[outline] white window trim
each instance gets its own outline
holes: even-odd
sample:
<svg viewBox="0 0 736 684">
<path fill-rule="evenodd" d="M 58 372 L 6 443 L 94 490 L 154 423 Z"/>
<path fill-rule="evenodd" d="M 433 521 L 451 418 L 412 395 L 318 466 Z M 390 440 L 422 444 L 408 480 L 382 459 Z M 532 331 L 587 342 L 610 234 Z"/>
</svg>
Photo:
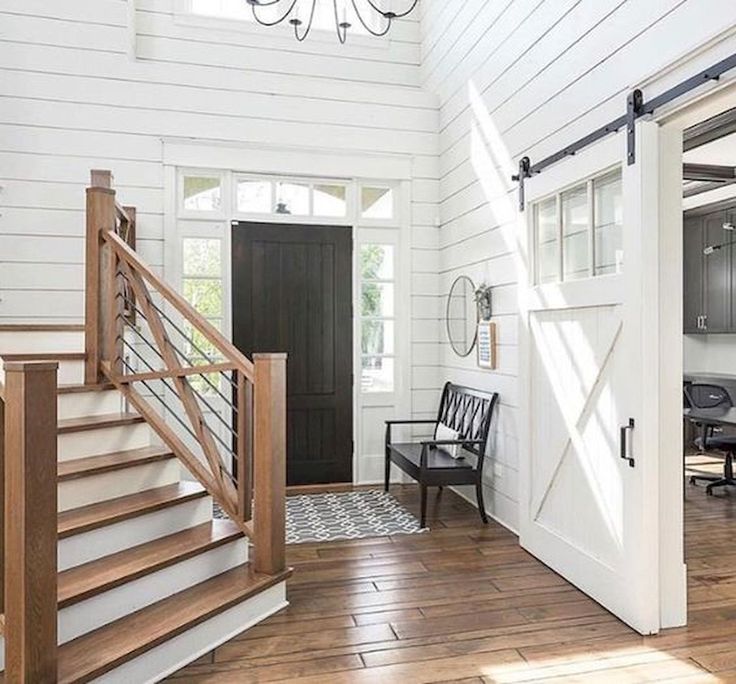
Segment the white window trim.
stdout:
<svg viewBox="0 0 736 684">
<path fill-rule="evenodd" d="M 271 175 L 300 180 L 324 180 L 348 183 L 353 196 L 347 219 L 343 223 L 327 217 L 298 217 L 300 224 L 339 225 L 352 226 L 353 242 L 353 329 L 354 343 L 353 374 L 358 379 L 361 372 L 359 300 L 360 294 L 357 255 L 358 236 L 371 228 L 394 229 L 398 247 L 396 263 L 395 385 L 393 393 L 360 393 L 357 381 L 353 393 L 353 436 L 356 446 L 353 463 L 354 482 L 367 484 L 382 481 L 383 455 L 362 451 L 363 409 L 388 408 L 395 417 L 411 415 L 411 276 L 411 192 L 412 160 L 409 155 L 395 155 L 364 152 L 344 153 L 329 149 L 305 147 L 299 148 L 263 145 L 208 143 L 177 138 L 166 138 L 162 140 L 165 185 L 164 200 L 164 276 L 178 287 L 181 279 L 179 230 L 184 225 L 188 233 L 195 224 L 210 224 L 208 231 L 222 230 L 225 259 L 223 264 L 224 304 L 223 335 L 232 340 L 231 220 L 249 220 L 279 223 L 296 222 L 290 215 L 254 216 L 250 218 L 237 216 L 232 203 L 235 197 L 234 177 Z M 179 174 L 183 172 L 197 174 L 220 173 L 223 177 L 222 217 L 207 212 L 183 213 L 179 211 Z M 394 189 L 396 215 L 393 220 L 376 225 L 360 220 L 355 198 L 360 182 L 373 186 L 391 185 Z"/>
<path fill-rule="evenodd" d="M 376 36 L 361 34 L 348 34 L 346 45 L 340 44 L 336 32 L 332 30 L 314 27 L 304 43 L 297 43 L 292 26 L 285 22 L 271 27 L 262 26 L 254 22 L 225 17 L 201 15 L 192 11 L 192 0 L 175 0 L 173 17 L 176 24 L 187 27 L 212 30 L 232 32 L 241 34 L 267 36 L 302 46 L 309 42 L 320 44 L 335 44 L 342 49 L 348 46 L 386 51 L 391 47 L 390 31 L 385 36 Z"/>
</svg>

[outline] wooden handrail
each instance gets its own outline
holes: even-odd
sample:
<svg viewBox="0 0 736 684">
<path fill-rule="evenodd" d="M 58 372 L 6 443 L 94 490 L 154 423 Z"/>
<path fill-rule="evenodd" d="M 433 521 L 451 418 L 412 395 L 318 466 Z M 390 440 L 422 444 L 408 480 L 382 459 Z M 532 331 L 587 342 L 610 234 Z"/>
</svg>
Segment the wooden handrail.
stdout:
<svg viewBox="0 0 736 684">
<path fill-rule="evenodd" d="M 57 362 L 6 362 L 4 367 L 6 376 L 5 401 L 0 403 L 0 415 L 4 431 L 4 451 L 0 448 L 3 466 L 4 594 L 5 681 L 27 684 L 34 682 L 55 682 L 57 678 Z"/>
<path fill-rule="evenodd" d="M 219 350 L 225 359 L 236 365 L 237 369 L 245 375 L 248 380 L 254 382 L 254 370 L 253 363 L 243 354 L 193 307 L 190 303 L 171 287 L 158 277 L 148 265 L 140 259 L 132 249 L 112 231 L 106 231 L 102 236 L 104 241 L 110 244 L 118 257 L 137 273 L 175 309 Z"/>
<path fill-rule="evenodd" d="M 110 381 L 252 541 L 254 570 L 272 575 L 285 569 L 286 402 L 286 354 L 263 354 L 251 361 L 138 255 L 133 244 L 136 215 L 135 207 L 121 206 L 116 199 L 110 172 L 92 171 L 92 187 L 88 188 L 86 307 L 86 382 Z M 139 391 L 139 384 L 161 380 L 182 413 L 172 413 L 174 420 L 167 420 L 151 397 L 172 411 L 169 399 Z M 138 344 L 141 351 L 154 353 L 150 358 L 157 368 L 137 350 Z M 197 366 L 192 356 L 201 356 L 206 363 Z M 222 417 L 222 411 L 232 411 L 232 420 Z M 185 347 L 173 345 L 183 339 Z M 223 404 L 210 405 L 213 398 Z"/>
</svg>

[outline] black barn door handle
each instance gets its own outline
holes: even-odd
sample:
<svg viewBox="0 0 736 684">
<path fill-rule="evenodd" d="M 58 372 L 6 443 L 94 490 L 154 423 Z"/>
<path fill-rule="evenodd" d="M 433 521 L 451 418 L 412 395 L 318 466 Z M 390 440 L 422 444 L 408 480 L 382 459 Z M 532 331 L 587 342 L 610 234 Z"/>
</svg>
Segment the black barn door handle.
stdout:
<svg viewBox="0 0 736 684">
<path fill-rule="evenodd" d="M 623 459 L 628 461 L 630 467 L 635 467 L 635 460 L 631 454 L 631 442 L 629 438 L 630 433 L 632 432 L 635 426 L 635 422 L 633 418 L 629 418 L 628 425 L 622 426 L 620 428 L 620 457 Z"/>
</svg>

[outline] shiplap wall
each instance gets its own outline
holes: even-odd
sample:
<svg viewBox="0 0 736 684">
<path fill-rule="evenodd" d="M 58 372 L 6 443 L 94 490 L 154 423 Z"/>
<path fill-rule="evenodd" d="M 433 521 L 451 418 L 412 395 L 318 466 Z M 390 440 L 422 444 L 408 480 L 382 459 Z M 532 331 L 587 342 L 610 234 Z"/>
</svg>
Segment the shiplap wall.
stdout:
<svg viewBox="0 0 736 684">
<path fill-rule="evenodd" d="M 412 326 L 416 411 L 427 409 L 427 390 L 437 389 L 437 268 L 437 99 L 420 88 L 420 35 L 417 15 L 394 25 L 390 42 L 362 40 L 342 47 L 332 35 L 315 36 L 302 43 L 266 29 L 245 31 L 189 25 L 177 19 L 175 0 L 135 0 L 135 11 L 127 0 L 0 0 L 0 307 L 0 319 L 7 321 L 80 321 L 83 308 L 83 265 L 84 191 L 90 168 L 112 168 L 122 200 L 138 207 L 140 249 L 147 260 L 159 269 L 163 263 L 163 195 L 162 138 L 176 137 L 209 141 L 308 147 L 412 156 L 415 175 L 412 184 Z M 134 36 L 138 60 L 130 55 Z"/>
<path fill-rule="evenodd" d="M 493 285 L 495 319 L 499 327 L 499 368 L 492 372 L 477 369 L 473 355 L 463 360 L 454 355 L 446 342 L 441 345 L 440 377 L 500 391 L 501 401 L 492 454 L 493 464 L 486 469 L 488 511 L 509 526 L 518 527 L 518 430 L 516 273 L 509 235 L 517 221 L 515 185 L 509 180 L 523 154 L 540 159 L 624 112 L 626 91 L 647 80 L 646 97 L 714 62 L 713 54 L 705 53 L 665 73 L 663 69 L 732 28 L 736 22 L 736 4 L 710 0 L 468 0 L 449 3 L 443 0 L 424 0 L 422 7 L 422 78 L 425 88 L 440 97 L 440 197 L 439 296 L 445 297 L 454 278 L 461 273 Z M 730 38 L 710 52 L 736 53 L 736 43 Z"/>
</svg>

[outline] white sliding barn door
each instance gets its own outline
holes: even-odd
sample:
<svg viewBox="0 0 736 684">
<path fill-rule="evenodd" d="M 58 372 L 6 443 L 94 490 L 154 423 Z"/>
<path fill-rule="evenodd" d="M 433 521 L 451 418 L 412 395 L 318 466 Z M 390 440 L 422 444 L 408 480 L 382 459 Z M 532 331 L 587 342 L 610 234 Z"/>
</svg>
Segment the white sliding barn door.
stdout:
<svg viewBox="0 0 736 684">
<path fill-rule="evenodd" d="M 626 165 L 626 131 L 608 137 L 526 181 L 526 214 L 522 230 L 529 271 L 527 283 L 520 283 L 522 369 L 520 542 L 522 546 L 642 634 L 659 630 L 657 394 L 657 317 L 658 127 L 654 122 L 638 122 L 636 164 Z M 596 178 L 602 184 L 621 173 L 616 193 L 595 189 Z M 557 266 L 545 241 L 557 239 L 559 264 Z M 620 237 L 610 230 L 612 220 L 617 223 Z M 582 196 L 596 198 L 583 205 Z"/>
</svg>

